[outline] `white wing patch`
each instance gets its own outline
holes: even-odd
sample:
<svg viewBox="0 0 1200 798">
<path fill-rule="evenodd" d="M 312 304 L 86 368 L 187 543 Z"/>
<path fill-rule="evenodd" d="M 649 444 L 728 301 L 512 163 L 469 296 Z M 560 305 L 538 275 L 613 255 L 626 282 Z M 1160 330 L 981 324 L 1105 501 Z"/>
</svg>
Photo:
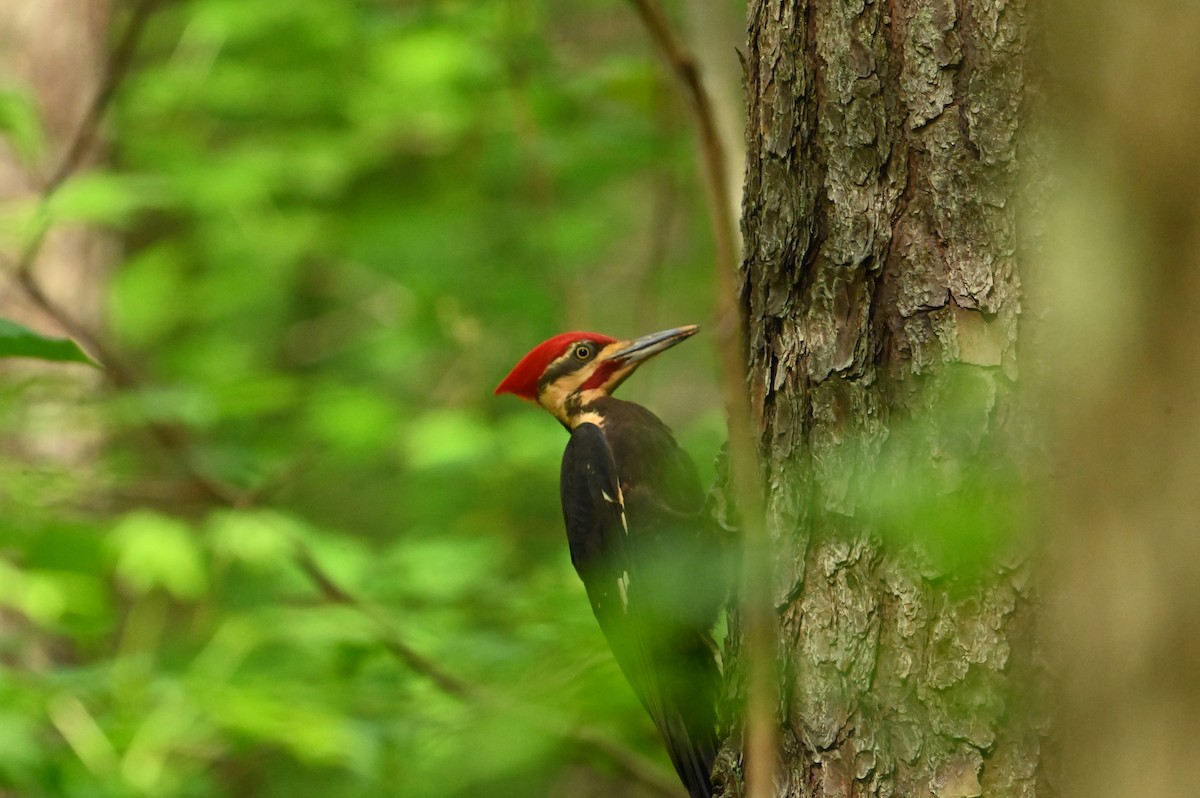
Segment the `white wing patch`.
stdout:
<svg viewBox="0 0 1200 798">
<path fill-rule="evenodd" d="M 618 588 L 623 610 L 627 610 L 628 604 L 628 597 L 629 575 L 627 571 L 623 571 L 621 576 L 617 581 Z"/>
<path fill-rule="evenodd" d="M 618 484 L 617 489 L 617 497 L 615 498 L 609 495 L 607 491 L 601 490 L 602 497 L 609 502 L 617 505 L 620 509 L 620 518 L 624 532 L 628 536 L 628 526 L 624 509 L 623 494 Z"/>
</svg>

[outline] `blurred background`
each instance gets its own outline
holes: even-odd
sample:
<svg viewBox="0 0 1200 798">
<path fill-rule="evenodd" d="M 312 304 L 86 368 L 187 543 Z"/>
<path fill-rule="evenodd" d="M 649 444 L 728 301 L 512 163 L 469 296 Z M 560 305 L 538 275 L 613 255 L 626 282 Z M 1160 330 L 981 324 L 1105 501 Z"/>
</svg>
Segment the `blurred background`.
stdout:
<svg viewBox="0 0 1200 798">
<path fill-rule="evenodd" d="M 0 8 L 0 245 L 5 259 L 0 314 L 52 334 L 71 334 L 111 365 L 105 378 L 85 365 L 5 364 L 0 392 L 0 796 L 578 796 L 671 794 L 673 777 L 653 730 L 608 654 L 566 553 L 556 482 L 565 433 L 547 414 L 491 390 L 529 348 L 563 329 L 590 329 L 624 337 L 711 318 L 713 258 L 687 110 L 628 4 L 620 1 L 172 0 L 145 3 L 15 0 Z M 708 483 L 724 432 L 711 341 L 700 337 L 643 370 L 621 392 L 654 408 L 678 433 Z M 669 5 L 668 11 L 707 65 L 727 126 L 740 142 L 737 56 L 745 12 L 736 1 Z M 111 99 L 95 137 L 75 139 L 97 95 Z M 21 271 L 33 273 L 60 315 L 23 298 Z M 79 169 L 55 175 L 73 157 Z"/>
<path fill-rule="evenodd" d="M 0 796 L 654 796 L 677 791 L 653 730 L 611 661 L 566 555 L 556 490 L 564 432 L 543 412 L 490 392 L 521 355 L 548 335 L 576 327 L 624 336 L 711 319 L 713 258 L 687 112 L 628 4 L 617 0 L 4 0 L 0 19 L 0 317 L 103 347 L 108 369 L 12 361 L 0 365 Z M 1200 709 L 1200 535 L 1200 402 L 1200 178 L 1198 6 L 1158 0 L 1135 5 L 1058 0 L 1031 27 L 1050 57 L 1052 79 L 1030 98 L 1030 116 L 1051 111 L 1044 169 L 1035 171 L 1026 338 L 1041 349 L 1030 402 L 1049 413 L 1041 510 L 1050 612 L 1045 626 L 1062 666 L 1065 792 L 1086 796 L 1191 795 Z M 675 429 L 709 482 L 723 433 L 710 337 L 700 336 L 639 373 L 621 392 L 656 409 Z M 741 142 L 738 46 L 745 12 L 735 0 L 677 0 L 666 8 L 700 58 L 731 142 Z M 100 96 L 105 102 L 97 135 L 79 138 Z M 34 274 L 48 301 L 29 302 L 22 274 Z"/>
</svg>

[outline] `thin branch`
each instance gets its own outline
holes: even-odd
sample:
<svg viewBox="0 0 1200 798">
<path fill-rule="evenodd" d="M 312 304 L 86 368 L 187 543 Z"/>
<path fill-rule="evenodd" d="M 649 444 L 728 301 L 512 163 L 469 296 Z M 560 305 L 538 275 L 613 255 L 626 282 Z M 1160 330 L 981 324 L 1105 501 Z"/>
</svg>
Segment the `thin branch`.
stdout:
<svg viewBox="0 0 1200 798">
<path fill-rule="evenodd" d="M 307 547 L 299 544 L 295 556 L 296 563 L 316 587 L 327 602 L 353 608 L 373 622 L 384 645 L 411 670 L 433 681 L 442 691 L 456 697 L 469 698 L 476 694 L 476 689 L 465 681 L 443 670 L 435 663 L 421 655 L 405 643 L 395 631 L 384 613 L 347 592 L 318 564 Z"/>
<path fill-rule="evenodd" d="M 589 727 L 577 725 L 551 715 L 543 707 L 530 707 L 452 674 L 404 642 L 385 611 L 355 596 L 340 586 L 332 576 L 319 565 L 306 546 L 298 544 L 295 561 L 327 602 L 352 608 L 375 624 L 377 637 L 391 653 L 411 670 L 430 680 L 445 693 L 460 699 L 519 712 L 523 718 L 543 731 L 570 741 L 601 754 L 628 776 L 665 798 L 680 798 L 681 790 L 678 782 L 665 776 L 660 768 L 635 751 Z"/>
<path fill-rule="evenodd" d="M 729 440 L 730 475 L 734 498 L 742 521 L 743 567 L 740 613 L 747 662 L 746 757 L 746 785 L 748 798 L 766 798 L 774 794 L 773 782 L 778 744 L 775 711 L 778 700 L 775 659 L 774 618 L 770 590 L 774 582 L 765 521 L 765 501 L 762 490 L 755 431 L 762 427 L 749 401 L 745 304 L 739 300 L 734 204 L 726 179 L 727 159 L 712 104 L 695 59 L 676 34 L 657 0 L 630 0 L 658 51 L 676 77 L 690 107 L 697 136 L 714 240 L 717 287 L 717 321 L 715 333 L 722 373 Z"/>
<path fill-rule="evenodd" d="M 78 342 L 99 365 L 105 377 L 118 390 L 133 391 L 141 387 L 141 381 L 130 367 L 121 360 L 107 343 L 46 295 L 32 273 L 20 270 L 14 277 L 29 300 L 60 327 L 65 333 Z M 174 460 L 193 485 L 210 500 L 233 506 L 245 506 L 246 497 L 238 489 L 204 473 L 193 461 L 187 432 L 183 427 L 143 418 L 141 425 L 156 441 L 164 452 Z M 266 492 L 271 486 L 266 485 L 255 490 L 256 496 Z"/>
<path fill-rule="evenodd" d="M 588 727 L 580 727 L 566 732 L 565 736 L 586 747 L 593 748 L 603 753 L 628 776 L 648 787 L 654 792 L 667 798 L 679 798 L 684 794 L 677 779 L 665 776 L 664 771 L 633 751 Z"/>
<path fill-rule="evenodd" d="M 121 38 L 108 62 L 101 85 L 67 145 L 65 153 L 55 170 L 41 185 L 37 198 L 43 212 L 48 201 L 64 182 L 78 170 L 93 143 L 100 124 L 122 82 L 128 74 L 138 44 L 149 20 L 164 0 L 142 0 L 134 9 Z M 49 221 L 43 218 L 36 232 L 23 247 L 13 272 L 17 281 L 29 296 L 60 323 L 68 334 L 78 338 L 77 332 L 87 332 L 75 325 L 77 331 L 72 332 L 62 318 L 45 307 L 44 295 L 33 276 L 33 269 L 44 246 L 50 227 Z M 102 354 L 93 339 L 92 346 L 95 355 Z M 88 343 L 80 338 L 80 343 Z"/>
<path fill-rule="evenodd" d="M 231 505 L 232 509 L 247 509 L 262 505 L 264 501 L 288 485 L 313 462 L 314 457 L 312 450 L 307 450 L 287 464 L 271 473 L 256 486 L 242 491 L 232 499 Z"/>
<path fill-rule="evenodd" d="M 705 87 L 695 58 L 675 33 L 661 7 L 653 0 L 630 0 L 660 54 L 674 74 L 692 112 L 692 119 L 696 132 L 714 242 L 717 283 L 717 335 L 725 384 L 732 386 L 744 386 L 746 381 L 745 344 L 741 331 L 746 327 L 735 281 L 739 261 L 733 199 L 727 180 L 727 157 L 711 99 Z M 726 396 L 729 414 L 743 406 L 748 419 L 751 407 L 742 390 L 737 390 L 742 399 Z"/>
<path fill-rule="evenodd" d="M 54 171 L 41 185 L 37 198 L 43 211 L 48 201 L 64 182 L 78 170 L 94 140 L 100 124 L 122 82 L 128 74 L 137 45 L 151 16 L 164 0 L 142 0 L 134 9 L 121 38 L 107 64 L 101 85 L 68 143 L 63 157 Z M 19 284 L 39 305 L 43 305 L 44 295 L 31 274 L 45 243 L 50 227 L 49 221 L 42 218 L 36 232 L 23 247 L 14 269 L 14 274 Z M 74 324 L 75 332 L 68 330 L 63 318 L 56 319 L 72 337 L 87 331 Z M 100 354 L 93 339 L 93 349 Z"/>
<path fill-rule="evenodd" d="M 140 0 L 133 10 L 124 31 L 109 60 L 103 81 L 85 115 L 76 130 L 59 165 L 42 186 L 42 197 L 49 197 L 68 178 L 78 169 L 91 146 L 101 123 L 118 89 L 129 72 L 139 42 L 148 22 L 164 0 Z"/>
</svg>

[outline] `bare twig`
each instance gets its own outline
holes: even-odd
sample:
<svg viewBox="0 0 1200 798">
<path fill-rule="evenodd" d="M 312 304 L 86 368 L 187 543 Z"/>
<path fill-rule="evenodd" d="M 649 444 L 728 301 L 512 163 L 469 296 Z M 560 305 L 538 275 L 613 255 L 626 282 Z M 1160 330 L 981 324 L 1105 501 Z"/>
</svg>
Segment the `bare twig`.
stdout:
<svg viewBox="0 0 1200 798">
<path fill-rule="evenodd" d="M 99 365 L 110 384 L 120 390 L 132 391 L 141 387 L 141 381 L 134 372 L 99 335 L 85 326 L 64 308 L 47 296 L 30 271 L 18 271 L 15 280 L 32 303 L 52 320 L 68 335 L 80 344 Z M 187 433 L 182 427 L 144 418 L 141 425 L 160 445 L 163 451 L 174 460 L 195 487 L 208 498 L 222 504 L 241 506 L 246 504 L 245 497 L 238 489 L 204 473 L 193 461 Z M 264 494 L 270 486 L 255 489 L 255 497 Z"/>
<path fill-rule="evenodd" d="M 100 124 L 121 84 L 128 73 L 138 44 L 149 20 L 164 0 L 141 0 L 134 10 L 108 64 L 100 87 L 68 143 L 63 157 L 56 168 L 41 185 L 37 200 L 43 212 L 48 201 L 67 179 L 79 169 L 94 140 Z M 14 279 L 31 300 L 50 316 L 70 335 L 90 350 L 98 359 L 102 359 L 103 353 L 98 341 L 66 314 L 58 312 L 48 300 L 32 274 L 50 228 L 50 222 L 42 217 L 36 231 L 23 247 L 13 270 Z"/>
<path fill-rule="evenodd" d="M 95 138 L 99 126 L 123 80 L 127 75 L 138 43 L 152 14 L 164 0 L 141 0 L 134 9 L 113 55 L 109 61 L 100 87 L 68 143 L 63 157 L 53 172 L 41 185 L 37 199 L 43 212 L 48 201 L 67 179 L 79 169 Z M 50 222 L 42 217 L 37 230 L 22 249 L 14 268 L 14 278 L 28 296 L 57 322 L 65 331 L 98 356 L 103 354 L 94 337 L 86 336 L 87 331 L 77 324 L 66 314 L 55 313 L 33 275 L 33 269 L 42 250 L 50 227 Z"/>
<path fill-rule="evenodd" d="M 713 104 L 705 88 L 695 59 L 678 37 L 657 0 L 630 0 L 659 52 L 676 77 L 690 107 L 697 136 L 714 240 L 717 283 L 716 341 L 721 364 L 727 419 L 731 484 L 743 526 L 743 578 L 741 588 L 741 615 L 747 666 L 746 751 L 746 782 L 748 798 L 765 798 L 774 794 L 773 784 L 777 746 L 776 706 L 778 701 L 775 659 L 774 620 L 770 594 L 772 568 L 754 430 L 762 427 L 749 402 L 746 339 L 747 323 L 736 280 L 738 268 L 733 201 L 726 178 L 727 157 L 719 135 Z"/>
<path fill-rule="evenodd" d="M 41 185 L 38 200 L 42 208 L 64 182 L 78 170 L 94 140 L 100 124 L 121 84 L 127 75 L 139 42 L 149 20 L 164 0 L 139 0 L 108 63 L 100 87 L 67 145 L 64 155 L 56 168 Z M 31 298 L 41 306 L 44 295 L 31 274 L 44 245 L 51 224 L 43 218 L 36 232 L 23 247 L 14 271 L 17 281 Z M 75 325 L 76 331 L 72 332 L 62 318 L 55 318 L 73 338 L 80 332 L 87 332 Z M 79 340 L 86 345 L 87 340 Z"/>
<path fill-rule="evenodd" d="M 146 24 L 164 0 L 140 0 L 133 10 L 121 38 L 114 49 L 109 61 L 103 81 L 70 143 L 59 165 L 42 186 L 42 197 L 48 197 L 69 177 L 78 169 L 92 144 L 101 123 L 118 89 L 128 73 Z"/>
</svg>

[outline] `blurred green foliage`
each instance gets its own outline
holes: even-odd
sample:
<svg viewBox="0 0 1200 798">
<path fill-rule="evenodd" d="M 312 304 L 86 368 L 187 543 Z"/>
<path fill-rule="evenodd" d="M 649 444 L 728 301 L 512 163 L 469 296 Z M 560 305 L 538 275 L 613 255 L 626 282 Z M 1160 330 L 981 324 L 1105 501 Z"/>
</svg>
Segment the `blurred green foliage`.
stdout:
<svg viewBox="0 0 1200 798">
<path fill-rule="evenodd" d="M 460 2 L 361 0 L 184 0 L 163 4 L 149 23 L 111 113 L 109 166 L 72 177 L 41 211 L 54 226 L 80 221 L 108 229 L 124 244 L 107 299 L 108 335 L 140 377 L 135 390 L 67 392 L 61 370 L 4 381 L 0 390 L 0 498 L 0 793 L 28 796 L 506 796 L 639 794 L 606 757 L 562 732 L 585 725 L 666 765 L 651 727 L 608 655 L 567 557 L 557 499 L 557 463 L 566 437 L 550 417 L 490 391 L 528 347 L 565 328 L 629 335 L 706 319 L 712 266 L 686 115 L 627 5 L 613 0 L 475 0 Z M 703 339 L 646 368 L 622 392 L 655 407 L 679 432 L 707 478 L 723 429 Z M 149 421 L 171 431 L 196 470 L 243 491 L 267 487 L 260 500 L 237 508 L 211 501 L 147 429 Z M 503 700 L 481 702 L 450 695 L 391 651 L 377 617 L 424 658 Z M 16 91 L 0 95 L 0 131 L 30 159 L 45 150 L 31 106 Z M 301 550 L 376 615 L 330 599 L 297 563 Z M 52 457 L 30 439 L 84 442 Z"/>
</svg>

